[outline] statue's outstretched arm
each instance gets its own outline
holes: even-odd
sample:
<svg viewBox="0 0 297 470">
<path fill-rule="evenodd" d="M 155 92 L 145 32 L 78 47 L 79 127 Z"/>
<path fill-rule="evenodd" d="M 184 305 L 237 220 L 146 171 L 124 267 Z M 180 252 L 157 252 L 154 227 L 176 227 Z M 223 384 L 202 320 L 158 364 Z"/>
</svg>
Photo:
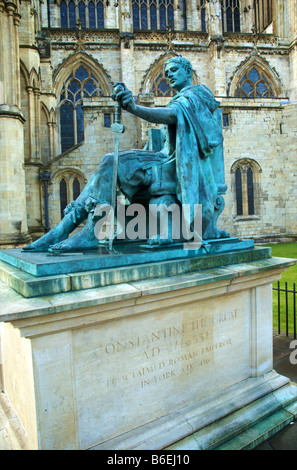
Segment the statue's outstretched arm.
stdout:
<svg viewBox="0 0 297 470">
<path fill-rule="evenodd" d="M 116 100 L 119 101 L 123 109 L 134 115 L 143 119 L 149 122 L 159 124 L 173 124 L 177 121 L 176 114 L 174 109 L 169 107 L 159 108 L 150 108 L 142 106 L 136 105 L 133 98 L 132 92 L 125 87 L 125 89 L 121 88 L 121 90 L 116 95 Z"/>
</svg>

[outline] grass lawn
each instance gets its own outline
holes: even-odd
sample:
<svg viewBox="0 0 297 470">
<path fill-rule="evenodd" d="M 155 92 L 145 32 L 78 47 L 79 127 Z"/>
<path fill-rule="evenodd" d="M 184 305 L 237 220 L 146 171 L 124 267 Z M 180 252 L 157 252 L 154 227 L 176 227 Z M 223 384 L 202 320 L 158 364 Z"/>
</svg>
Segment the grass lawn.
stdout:
<svg viewBox="0 0 297 470">
<path fill-rule="evenodd" d="M 272 247 L 272 256 L 287 258 L 297 258 L 297 243 L 284 243 L 282 244 L 265 245 Z M 293 290 L 293 284 L 296 282 L 297 287 L 297 265 L 287 268 L 287 271 L 283 272 L 280 282 L 280 288 L 285 289 L 285 282 L 287 282 L 287 290 Z M 286 330 L 286 310 L 285 293 L 281 292 L 280 295 L 280 331 L 285 332 Z M 293 299 L 294 295 L 292 293 L 288 293 L 288 329 L 289 333 L 294 333 L 293 304 Z M 273 290 L 273 328 L 278 330 L 278 292 Z M 272 287 L 277 287 L 277 283 L 276 281 Z M 297 295 L 296 297 L 296 312 L 297 310 Z"/>
</svg>

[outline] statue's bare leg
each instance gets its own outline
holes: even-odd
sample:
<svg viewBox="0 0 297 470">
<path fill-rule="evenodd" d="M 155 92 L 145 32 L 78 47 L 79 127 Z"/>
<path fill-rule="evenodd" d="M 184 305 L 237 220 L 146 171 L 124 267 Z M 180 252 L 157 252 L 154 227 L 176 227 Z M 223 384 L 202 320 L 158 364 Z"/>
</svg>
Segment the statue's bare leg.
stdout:
<svg viewBox="0 0 297 470">
<path fill-rule="evenodd" d="M 96 193 L 96 187 L 98 183 L 98 175 L 96 171 L 91 177 L 86 186 L 78 198 L 73 202 L 68 205 L 64 211 L 65 215 L 59 224 L 54 228 L 40 238 L 22 249 L 25 251 L 39 251 L 37 252 L 47 251 L 50 246 L 63 240 L 67 239 L 74 229 L 80 225 L 88 216 L 89 209 L 88 205 L 92 206 L 92 200 L 96 200 L 96 198 L 91 196 L 93 192 Z"/>
<path fill-rule="evenodd" d="M 66 238 L 53 242 L 49 248 L 50 252 L 65 252 L 94 249 L 98 248 L 98 239 L 95 233 L 95 226 L 98 220 L 96 216 L 94 218 L 94 212 L 97 205 L 110 207 L 112 183 L 112 176 L 113 154 L 107 154 L 102 159 L 96 174 L 96 179 L 94 179 L 92 187 L 92 195 L 87 198 L 85 205 L 89 214 L 86 225 L 80 232 L 66 239 Z"/>
<path fill-rule="evenodd" d="M 98 249 L 98 239 L 95 234 L 95 225 L 98 219 L 94 219 L 93 211 L 89 213 L 87 221 L 85 227 L 76 234 L 58 243 L 52 244 L 49 248 L 49 252 L 65 252 Z"/>
<path fill-rule="evenodd" d="M 79 209 L 76 207 L 72 207 L 65 215 L 59 224 L 55 228 L 51 230 L 40 238 L 29 245 L 23 248 L 24 251 L 47 251 L 50 245 L 57 242 L 67 238 L 72 231 L 81 223 L 86 219 L 87 213 L 83 206 Z"/>
</svg>

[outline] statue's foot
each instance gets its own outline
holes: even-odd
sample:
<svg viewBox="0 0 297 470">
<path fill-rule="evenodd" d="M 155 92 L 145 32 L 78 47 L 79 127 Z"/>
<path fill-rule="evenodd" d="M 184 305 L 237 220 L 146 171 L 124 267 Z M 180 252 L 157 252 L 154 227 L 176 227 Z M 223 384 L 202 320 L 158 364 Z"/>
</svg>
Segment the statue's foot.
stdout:
<svg viewBox="0 0 297 470">
<path fill-rule="evenodd" d="M 68 237 L 68 233 L 66 233 L 60 232 L 54 229 L 47 233 L 37 240 L 26 246 L 21 249 L 24 251 L 29 251 L 40 252 L 47 251 L 50 246 L 54 243 L 61 241 L 67 238 Z"/>
<path fill-rule="evenodd" d="M 68 238 L 69 234 L 85 219 L 87 215 L 85 211 L 76 212 L 72 211 L 65 215 L 59 224 L 55 228 L 51 230 L 40 238 L 29 245 L 23 248 L 24 251 L 33 251 L 38 252 L 47 251 L 51 245 L 55 244 L 64 240 Z"/>
<path fill-rule="evenodd" d="M 54 244 L 50 246 L 48 251 L 54 253 L 58 253 L 78 251 L 82 251 L 96 249 L 98 248 L 98 240 L 94 233 L 94 226 L 90 226 L 88 223 L 82 230 L 75 235 L 59 243 Z"/>
<path fill-rule="evenodd" d="M 161 236 L 160 235 L 156 235 L 151 237 L 147 240 L 147 243 L 152 246 L 154 245 L 158 246 L 165 245 L 169 245 L 173 243 L 173 240 L 170 238 L 161 238 Z"/>
<path fill-rule="evenodd" d="M 218 238 L 230 238 L 230 234 L 224 230 L 220 230 L 220 237 Z"/>
</svg>

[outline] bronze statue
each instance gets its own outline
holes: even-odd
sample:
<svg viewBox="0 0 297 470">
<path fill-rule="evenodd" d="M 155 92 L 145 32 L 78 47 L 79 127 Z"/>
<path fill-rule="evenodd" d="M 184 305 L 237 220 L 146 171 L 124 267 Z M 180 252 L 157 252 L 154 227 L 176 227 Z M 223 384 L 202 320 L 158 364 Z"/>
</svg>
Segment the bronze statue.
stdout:
<svg viewBox="0 0 297 470">
<path fill-rule="evenodd" d="M 146 121 L 164 125 L 164 142 L 160 151 L 140 150 L 123 151 L 118 153 L 117 170 L 117 182 L 123 194 L 131 201 L 145 187 L 152 196 L 156 196 L 154 175 L 162 170 L 165 175 L 169 172 L 171 181 L 158 195 L 159 199 L 167 195 L 173 195 L 180 204 L 188 204 L 191 208 L 195 204 L 202 204 L 202 227 L 203 237 L 212 238 L 228 237 L 227 232 L 216 229 L 216 202 L 220 192 L 216 178 L 216 164 L 211 160 L 216 149 L 222 148 L 222 125 L 215 115 L 219 104 L 209 89 L 202 85 L 192 86 L 192 66 L 188 60 L 180 56 L 175 56 L 164 63 L 164 71 L 170 85 L 177 93 L 165 108 L 148 108 L 135 104 L 132 94 L 122 82 L 115 85 L 115 98 L 124 110 Z M 39 239 L 24 248 L 25 251 L 48 251 L 62 252 L 75 250 L 96 249 L 99 245 L 94 230 L 96 219 L 94 212 L 98 205 L 110 206 L 112 198 L 114 154 L 107 154 L 102 159 L 97 170 L 91 177 L 80 196 L 65 209 L 65 215 L 58 225 Z M 80 232 L 69 238 L 70 233 L 87 218 L 86 225 Z M 152 243 L 161 243 L 156 238 Z"/>
</svg>

